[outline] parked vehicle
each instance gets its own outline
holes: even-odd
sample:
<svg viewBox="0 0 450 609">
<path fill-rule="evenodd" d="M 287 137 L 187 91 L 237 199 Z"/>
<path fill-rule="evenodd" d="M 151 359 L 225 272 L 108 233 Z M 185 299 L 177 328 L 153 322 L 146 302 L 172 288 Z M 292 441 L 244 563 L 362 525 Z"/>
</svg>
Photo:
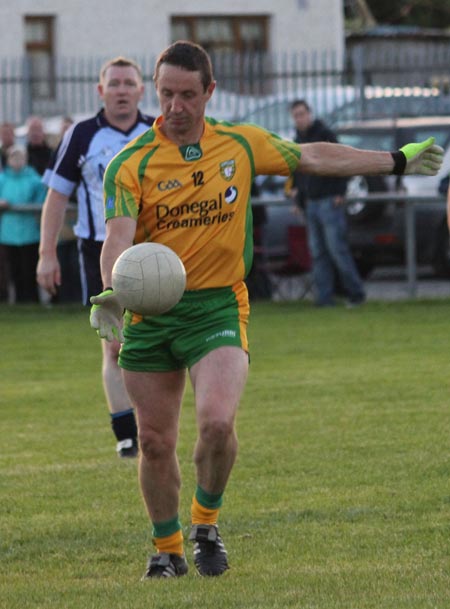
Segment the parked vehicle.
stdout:
<svg viewBox="0 0 450 609">
<path fill-rule="evenodd" d="M 263 97 L 253 102 L 253 108 L 247 109 L 246 113 L 236 116 L 237 121 L 256 124 L 289 139 L 293 133 L 293 129 L 290 108 L 293 101 L 303 98 L 308 100 L 317 115 L 326 118 L 340 114 L 340 108 L 345 117 L 355 103 L 356 91 L 355 87 L 347 85 L 343 86 L 333 85 L 335 86 L 319 86 L 303 87 L 281 95 L 271 95 Z"/>
<path fill-rule="evenodd" d="M 349 243 L 360 272 L 366 277 L 376 266 L 405 264 L 405 200 L 398 195 L 438 197 L 439 182 L 450 172 L 450 117 L 435 116 L 418 118 L 384 119 L 354 122 L 340 125 L 336 130 L 340 142 L 359 148 L 390 151 L 396 150 L 408 142 L 421 141 L 431 136 L 436 137 L 436 143 L 446 149 L 443 166 L 438 176 L 382 176 L 366 177 L 358 176 L 349 180 L 347 195 L 353 199 L 347 206 Z M 441 195 L 440 199 L 433 203 L 415 203 L 416 257 L 418 264 L 431 265 L 439 276 L 450 276 L 450 257 L 449 234 L 447 226 L 445 197 Z M 287 227 L 304 222 L 284 197 L 285 178 L 266 176 L 258 178 L 262 200 L 278 199 L 282 204 L 278 206 L 268 205 L 268 223 L 266 231 L 267 253 L 271 257 L 279 260 L 288 256 Z M 367 194 L 395 194 L 391 200 L 380 203 L 364 201 Z"/>
<path fill-rule="evenodd" d="M 347 206 L 350 245 L 360 271 L 366 276 L 376 265 L 403 264 L 405 260 L 405 200 L 398 200 L 398 195 L 437 197 L 440 180 L 450 172 L 450 117 L 403 118 L 394 120 L 384 119 L 356 122 L 338 127 L 336 131 L 340 142 L 360 148 L 391 151 L 399 148 L 408 142 L 421 141 L 433 136 L 438 144 L 446 150 L 443 167 L 436 177 L 416 176 L 355 177 L 349 181 L 347 194 L 351 198 L 377 193 L 395 193 L 396 197 L 383 203 L 376 203 L 354 200 Z M 441 197 L 440 201 L 415 203 L 416 261 L 420 264 L 431 265 L 438 275 L 450 276 L 450 253 L 445 198 Z"/>
<path fill-rule="evenodd" d="M 319 86 L 313 82 L 310 87 L 304 86 L 280 95 L 268 96 L 257 99 L 253 98 L 245 106 L 233 103 L 235 120 L 254 123 L 287 138 L 292 137 L 293 129 L 290 107 L 295 99 L 306 99 L 313 109 L 315 116 L 322 119 L 331 127 L 335 129 L 340 124 L 377 118 L 416 117 L 450 115 L 450 94 L 441 92 L 437 87 L 384 87 L 367 85 L 362 89 L 348 85 Z M 235 110 L 243 107 L 247 110 L 242 114 Z"/>
</svg>

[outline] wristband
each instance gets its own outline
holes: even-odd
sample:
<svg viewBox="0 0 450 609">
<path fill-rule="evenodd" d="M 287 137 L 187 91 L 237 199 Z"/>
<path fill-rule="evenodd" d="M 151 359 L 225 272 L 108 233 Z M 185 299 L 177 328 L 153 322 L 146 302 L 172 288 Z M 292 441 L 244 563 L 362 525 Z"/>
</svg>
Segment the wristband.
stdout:
<svg viewBox="0 0 450 609">
<path fill-rule="evenodd" d="M 394 167 L 391 174 L 398 175 L 403 175 L 406 167 L 407 162 L 406 155 L 400 150 L 395 152 L 391 152 L 391 155 L 394 161 Z"/>
</svg>

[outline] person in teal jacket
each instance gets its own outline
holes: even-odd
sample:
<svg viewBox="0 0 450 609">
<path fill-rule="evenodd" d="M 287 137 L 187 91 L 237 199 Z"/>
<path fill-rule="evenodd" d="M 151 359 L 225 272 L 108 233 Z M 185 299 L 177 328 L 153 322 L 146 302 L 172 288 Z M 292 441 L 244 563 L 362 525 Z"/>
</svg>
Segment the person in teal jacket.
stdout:
<svg viewBox="0 0 450 609">
<path fill-rule="evenodd" d="M 40 213 L 17 211 L 19 207 L 32 203 L 36 203 L 42 205 L 46 194 L 46 188 L 36 170 L 27 164 L 27 153 L 24 147 L 14 145 L 7 150 L 7 166 L 0 174 L 0 242 L 5 248 L 10 280 L 14 288 L 16 302 L 39 302 L 39 294 L 35 274 L 38 258 L 38 252 L 40 236 L 40 225 L 39 221 Z"/>
</svg>

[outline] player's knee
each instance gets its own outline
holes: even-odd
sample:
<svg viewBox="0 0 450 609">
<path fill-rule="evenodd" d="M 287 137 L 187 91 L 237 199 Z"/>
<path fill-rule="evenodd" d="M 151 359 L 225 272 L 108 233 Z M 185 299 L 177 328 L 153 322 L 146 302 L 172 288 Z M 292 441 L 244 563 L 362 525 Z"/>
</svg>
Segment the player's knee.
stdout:
<svg viewBox="0 0 450 609">
<path fill-rule="evenodd" d="M 176 439 L 169 434 L 163 434 L 159 433 L 154 430 L 148 428 L 142 430 L 140 429 L 138 434 L 140 449 L 147 460 L 152 461 L 165 459 L 173 455 L 176 449 Z"/>
<path fill-rule="evenodd" d="M 218 450 L 227 445 L 229 440 L 234 434 L 234 426 L 233 421 L 222 419 L 211 419 L 200 423 L 199 432 L 201 440 L 208 445 L 213 447 Z"/>
</svg>

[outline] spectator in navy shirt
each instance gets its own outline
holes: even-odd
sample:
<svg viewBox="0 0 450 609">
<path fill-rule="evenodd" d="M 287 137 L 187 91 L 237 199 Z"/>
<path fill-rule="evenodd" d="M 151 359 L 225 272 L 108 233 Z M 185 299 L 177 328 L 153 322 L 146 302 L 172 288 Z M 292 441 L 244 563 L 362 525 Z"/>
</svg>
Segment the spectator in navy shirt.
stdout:
<svg viewBox="0 0 450 609">
<path fill-rule="evenodd" d="M 43 123 L 41 118 L 37 116 L 30 116 L 27 120 L 27 141 L 28 163 L 31 166 L 41 175 L 43 175 L 51 158 L 52 153 L 52 149 L 47 143 Z"/>
<path fill-rule="evenodd" d="M 312 266 L 315 288 L 315 301 L 318 306 L 331 306 L 335 305 L 336 278 L 345 292 L 349 308 L 359 305 L 365 301 L 365 290 L 351 253 L 347 237 L 346 214 L 344 206 L 347 180 L 342 177 L 328 177 L 313 175 L 304 176 L 298 172 L 293 172 L 293 189 L 291 194 L 301 208 L 305 209 L 309 246 L 312 258 Z M 301 144 L 323 141 L 337 143 L 337 138 L 333 131 L 319 119 L 314 118 L 311 108 L 305 100 L 295 100 L 291 106 L 291 113 L 296 130 L 294 141 Z"/>
</svg>

